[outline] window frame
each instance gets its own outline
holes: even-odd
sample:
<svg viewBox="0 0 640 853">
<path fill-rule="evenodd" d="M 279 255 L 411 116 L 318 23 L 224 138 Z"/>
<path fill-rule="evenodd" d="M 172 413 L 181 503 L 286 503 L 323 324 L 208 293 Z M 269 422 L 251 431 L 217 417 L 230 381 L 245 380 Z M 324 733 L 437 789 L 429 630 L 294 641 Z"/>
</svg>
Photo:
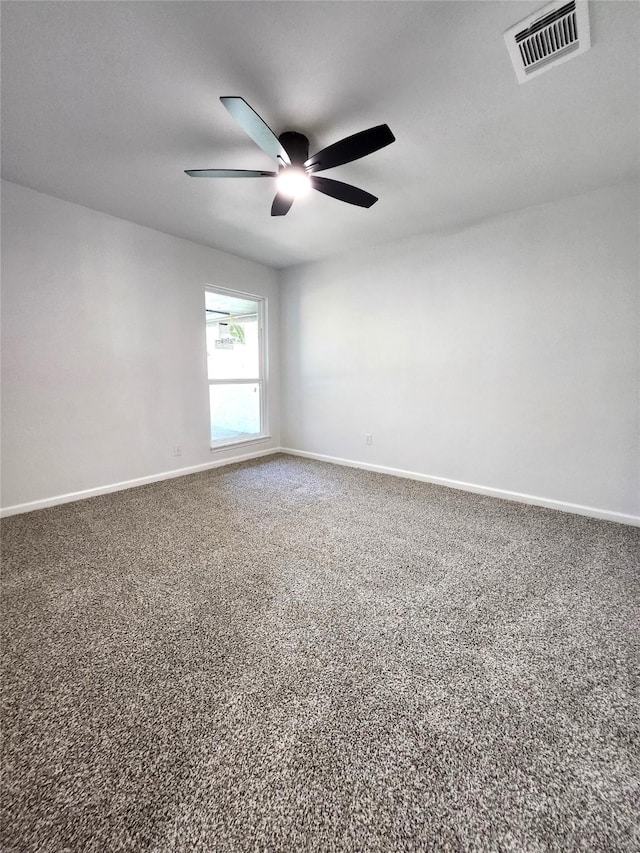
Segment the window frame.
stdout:
<svg viewBox="0 0 640 853">
<path fill-rule="evenodd" d="M 258 384 L 260 400 L 260 432 L 255 435 L 226 439 L 211 440 L 211 425 L 210 404 L 208 399 L 209 415 L 209 424 L 208 428 L 210 452 L 217 452 L 232 447 L 262 442 L 271 438 L 269 419 L 268 394 L 268 339 L 267 334 L 268 300 L 265 296 L 207 284 L 205 288 L 205 305 L 207 292 L 256 302 L 257 306 L 258 340 L 258 364 L 259 376 L 250 378 L 226 379 L 209 379 L 208 358 L 206 367 L 207 385 L 207 395 L 209 399 L 209 388 L 213 385 L 231 385 Z M 206 314 L 205 316 L 205 352 L 206 350 Z"/>
</svg>

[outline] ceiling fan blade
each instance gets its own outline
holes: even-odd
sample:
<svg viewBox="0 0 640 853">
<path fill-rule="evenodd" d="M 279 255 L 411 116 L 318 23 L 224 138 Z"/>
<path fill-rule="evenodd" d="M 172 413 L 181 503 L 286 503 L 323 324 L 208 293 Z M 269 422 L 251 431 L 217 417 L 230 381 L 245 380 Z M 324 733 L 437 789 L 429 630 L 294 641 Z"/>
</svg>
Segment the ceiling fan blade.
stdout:
<svg viewBox="0 0 640 853">
<path fill-rule="evenodd" d="M 252 140 L 275 161 L 282 160 L 285 165 L 290 165 L 290 157 L 278 138 L 262 119 L 243 98 L 234 96 L 224 96 L 220 98 L 224 106 Z"/>
<path fill-rule="evenodd" d="M 225 178 L 232 177 L 248 178 L 251 177 L 273 177 L 277 176 L 277 172 L 250 170 L 224 169 L 205 169 L 203 170 L 185 170 L 186 174 L 192 177 Z"/>
<path fill-rule="evenodd" d="M 277 193 L 272 204 L 271 213 L 272 216 L 282 216 L 287 213 L 293 204 L 294 198 L 282 195 L 281 193 Z"/>
<path fill-rule="evenodd" d="M 378 198 L 367 192 L 354 186 L 338 181 L 323 177 L 313 176 L 310 179 L 313 188 L 323 193 L 342 201 L 355 205 L 367 208 L 371 207 L 378 199 Z"/>
<path fill-rule="evenodd" d="M 388 125 L 384 124 L 360 132 L 339 141 L 323 149 L 305 161 L 305 168 L 309 171 L 313 172 L 332 168 L 353 161 L 376 151 L 394 142 L 395 138 Z"/>
</svg>

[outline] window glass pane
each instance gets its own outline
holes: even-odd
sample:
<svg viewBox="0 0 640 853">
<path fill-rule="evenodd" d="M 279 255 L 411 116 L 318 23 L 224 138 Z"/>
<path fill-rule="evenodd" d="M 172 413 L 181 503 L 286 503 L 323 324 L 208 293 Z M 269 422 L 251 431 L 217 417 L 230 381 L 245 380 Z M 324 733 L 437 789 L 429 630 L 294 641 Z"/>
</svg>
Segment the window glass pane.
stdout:
<svg viewBox="0 0 640 853">
<path fill-rule="evenodd" d="M 256 314 L 252 317 L 232 317 L 223 321 L 207 321 L 206 327 L 207 343 L 208 377 L 212 379 L 256 378 L 260 376 L 259 368 L 258 324 Z"/>
<path fill-rule="evenodd" d="M 211 441 L 235 439 L 254 436 L 260 433 L 260 387 L 258 383 L 249 383 L 236 385 L 209 385 L 210 407 Z"/>
</svg>

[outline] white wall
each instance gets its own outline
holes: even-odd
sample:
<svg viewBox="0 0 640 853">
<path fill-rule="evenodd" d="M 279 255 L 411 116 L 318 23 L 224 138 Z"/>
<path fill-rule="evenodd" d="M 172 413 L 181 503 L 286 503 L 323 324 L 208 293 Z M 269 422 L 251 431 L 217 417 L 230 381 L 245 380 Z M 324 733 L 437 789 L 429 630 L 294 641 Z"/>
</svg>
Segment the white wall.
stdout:
<svg viewBox="0 0 640 853">
<path fill-rule="evenodd" d="M 460 231 L 408 239 L 371 250 L 291 269 L 283 276 L 282 315 L 283 447 L 403 470 L 623 514 L 640 515 L 639 446 L 639 330 L 638 185 L 612 187 L 489 220 Z M 365 446 L 364 433 L 373 434 L 373 445 Z"/>
<path fill-rule="evenodd" d="M 279 445 L 278 320 L 278 274 L 271 269 L 8 183 L 2 182 L 3 233 L 2 294 L 2 504 L 3 508 L 165 472 Z M 208 397 L 204 316 L 204 286 L 210 284 L 268 296 L 271 381 L 270 386 L 271 441 L 213 454 L 209 449 Z M 173 457 L 173 445 L 182 445 L 183 457 Z"/>
<path fill-rule="evenodd" d="M 290 448 L 599 509 L 605 512 L 640 516 L 638 185 L 618 186 L 496 218 L 456 232 L 414 238 L 283 272 L 282 319 L 283 438 L 279 431 L 278 273 L 259 265 L 3 182 L 2 349 L 2 507 L 8 507 L 230 458 L 246 449 L 210 453 L 202 293 L 205 283 L 266 295 L 270 299 L 271 439 L 258 448 Z M 171 455 L 175 443 L 184 447 L 181 459 Z M 363 444 L 366 432 L 373 433 L 373 445 Z"/>
</svg>

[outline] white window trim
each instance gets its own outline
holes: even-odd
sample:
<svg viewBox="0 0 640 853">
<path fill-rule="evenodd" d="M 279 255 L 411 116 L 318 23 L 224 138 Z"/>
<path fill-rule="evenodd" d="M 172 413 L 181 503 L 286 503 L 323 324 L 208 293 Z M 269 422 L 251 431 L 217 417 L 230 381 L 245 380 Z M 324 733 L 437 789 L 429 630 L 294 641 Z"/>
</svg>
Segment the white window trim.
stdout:
<svg viewBox="0 0 640 853">
<path fill-rule="evenodd" d="M 258 384 L 260 388 L 260 408 L 261 432 L 254 436 L 231 439 L 220 439 L 216 441 L 210 441 L 210 453 L 218 452 L 234 446 L 247 445 L 263 442 L 271 438 L 269 425 L 268 386 L 268 338 L 265 332 L 267 327 L 268 311 L 268 297 L 211 285 L 206 285 L 204 290 L 214 293 L 218 293 L 238 298 L 256 301 L 258 308 L 259 369 L 260 377 L 254 378 L 212 380 L 208 379 L 208 367 L 207 371 L 207 388 L 211 385 L 236 384 Z"/>
</svg>

